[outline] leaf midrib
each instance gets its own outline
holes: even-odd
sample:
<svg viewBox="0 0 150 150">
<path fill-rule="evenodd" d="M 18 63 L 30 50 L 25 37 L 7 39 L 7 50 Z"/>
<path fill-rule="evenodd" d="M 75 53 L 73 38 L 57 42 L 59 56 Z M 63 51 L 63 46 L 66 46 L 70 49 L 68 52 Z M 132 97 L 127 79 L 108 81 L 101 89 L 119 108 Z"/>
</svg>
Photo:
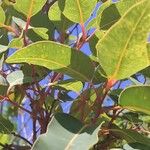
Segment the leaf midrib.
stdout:
<svg viewBox="0 0 150 150">
<path fill-rule="evenodd" d="M 111 78 L 116 78 L 117 75 L 119 71 L 119 69 L 121 65 L 126 52 L 127 48 L 132 37 L 134 33 L 134 32 L 136 29 L 141 20 L 141 19 L 144 15 L 147 10 L 147 6 L 146 9 L 143 10 L 143 14 L 142 12 L 141 15 L 138 20 L 133 29 L 131 32 L 131 33 L 128 39 L 127 40 L 127 41 L 123 50 L 119 58 L 118 64 L 116 66 L 115 72 L 113 74 Z M 132 9 L 137 6 L 135 4 Z M 141 2 L 142 4 L 145 0 Z M 126 12 L 125 16 L 127 14 Z M 140 4 L 139 2 L 138 5 Z"/>
<path fill-rule="evenodd" d="M 138 20 L 133 29 L 131 32 L 131 33 L 128 39 L 127 40 L 127 41 L 123 50 L 121 53 L 121 55 L 120 55 L 118 63 L 117 63 L 115 68 L 116 68 L 114 73 L 113 74 L 110 78 L 113 79 L 115 79 L 118 73 L 123 60 L 125 54 L 127 49 L 128 43 L 129 45 L 130 40 L 132 37 L 134 33 L 134 32 L 136 29 L 141 19 L 147 10 L 147 8 L 143 10 L 143 14 L 142 12 L 141 15 Z M 118 22 L 119 25 L 120 21 L 122 21 L 123 18 L 124 20 L 124 16 L 127 16 L 125 15 L 135 7 L 138 5 L 141 5 L 139 4 L 144 3 L 145 0 L 142 1 L 138 3 L 137 3 L 130 8 L 123 16 Z"/>
<path fill-rule="evenodd" d="M 68 144 L 66 146 L 64 150 L 70 150 L 70 147 L 72 144 L 78 137 L 81 133 L 87 126 L 83 126 L 72 138 Z"/>
<path fill-rule="evenodd" d="M 80 23 L 83 24 L 84 24 L 83 15 L 82 10 L 80 4 L 80 0 L 76 0 L 76 1 L 78 8 L 80 16 Z"/>
<path fill-rule="evenodd" d="M 90 79 L 89 79 L 85 76 L 79 72 L 78 72 L 75 70 L 64 65 L 51 60 L 48 60 L 40 58 L 24 58 L 26 59 L 21 58 L 17 58 L 17 60 L 13 59 L 11 59 L 11 61 L 16 62 L 23 61 L 21 62 L 26 62 L 30 61 L 32 63 L 33 62 L 34 64 L 34 61 L 38 61 L 36 60 L 40 61 L 52 63 L 62 67 L 62 68 L 66 68 L 72 72 L 74 72 L 74 73 L 79 75 L 81 77 L 87 81 L 90 81 Z M 49 68 L 46 66 L 45 66 L 45 67 Z M 50 67 L 49 69 L 51 69 Z"/>
</svg>

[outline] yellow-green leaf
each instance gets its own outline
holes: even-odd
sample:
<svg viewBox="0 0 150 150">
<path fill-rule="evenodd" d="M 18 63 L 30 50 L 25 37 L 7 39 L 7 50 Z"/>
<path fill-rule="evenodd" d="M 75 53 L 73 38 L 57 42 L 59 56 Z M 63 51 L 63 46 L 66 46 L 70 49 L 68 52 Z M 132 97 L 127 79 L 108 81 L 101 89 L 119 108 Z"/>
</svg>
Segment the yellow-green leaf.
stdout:
<svg viewBox="0 0 150 150">
<path fill-rule="evenodd" d="M 5 21 L 5 14 L 1 6 L 0 7 L 0 28 Z"/>
<path fill-rule="evenodd" d="M 106 73 L 108 78 L 123 79 L 130 76 L 143 69 L 150 65 L 149 58 L 149 53 L 147 50 L 147 41 L 148 33 L 150 29 L 150 1 L 148 0 L 142 0 L 131 7 L 121 18 L 116 24 L 109 29 L 103 37 L 98 43 L 97 46 L 99 62 Z"/>
<path fill-rule="evenodd" d="M 32 16 L 36 14 L 37 12 L 41 10 L 43 6 L 46 2 L 46 0 L 17 0 L 15 4 L 14 5 L 15 9 L 16 9 L 20 12 L 21 12 L 26 15 L 30 15 L 29 14 Z"/>
<path fill-rule="evenodd" d="M 94 78 L 95 72 L 91 59 L 86 55 L 81 52 L 77 51 L 77 50 L 65 45 L 50 41 L 40 41 L 23 48 L 18 51 L 13 55 L 8 58 L 7 61 L 9 63 L 26 63 L 43 66 L 49 69 L 53 70 L 57 72 L 61 72 L 66 74 L 78 80 L 82 81 L 86 81 L 90 82 L 92 79 L 96 81 Z M 86 69 L 85 67 L 86 65 Z"/>
<path fill-rule="evenodd" d="M 92 11 L 96 5 L 97 1 L 98 0 L 91 0 L 93 1 L 89 0 L 65 0 L 65 4 L 64 2 L 61 2 L 61 0 L 59 0 L 59 6 L 65 16 L 69 19 L 74 22 L 80 23 L 84 23 L 90 16 L 90 15 L 92 12 Z"/>
<path fill-rule="evenodd" d="M 134 111 L 139 111 L 150 115 L 150 86 L 132 86 L 127 88 L 123 91 L 122 92 L 119 98 L 119 104 L 124 108 Z"/>
</svg>

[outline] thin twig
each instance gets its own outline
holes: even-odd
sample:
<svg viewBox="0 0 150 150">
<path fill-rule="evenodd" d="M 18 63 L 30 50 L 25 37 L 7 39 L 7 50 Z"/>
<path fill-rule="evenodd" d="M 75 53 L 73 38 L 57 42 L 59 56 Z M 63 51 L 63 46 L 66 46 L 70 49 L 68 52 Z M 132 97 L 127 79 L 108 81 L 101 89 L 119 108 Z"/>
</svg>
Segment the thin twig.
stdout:
<svg viewBox="0 0 150 150">
<path fill-rule="evenodd" d="M 15 133 L 15 132 L 10 133 L 15 136 L 20 138 L 25 141 L 30 145 L 32 146 L 33 144 L 25 138 L 20 135 Z"/>
</svg>

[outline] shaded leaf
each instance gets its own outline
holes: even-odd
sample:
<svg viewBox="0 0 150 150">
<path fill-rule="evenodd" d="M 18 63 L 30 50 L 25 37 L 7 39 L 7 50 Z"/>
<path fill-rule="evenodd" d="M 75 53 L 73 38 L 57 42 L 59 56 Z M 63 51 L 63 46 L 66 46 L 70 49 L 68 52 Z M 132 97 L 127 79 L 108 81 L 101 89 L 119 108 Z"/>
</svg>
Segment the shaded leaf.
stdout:
<svg viewBox="0 0 150 150">
<path fill-rule="evenodd" d="M 1 75 L 0 76 L 0 85 L 2 85 L 7 86 L 8 84 L 7 80 Z"/>
<path fill-rule="evenodd" d="M 128 142 L 126 143 L 137 143 L 147 145 L 149 148 L 150 146 L 150 142 L 149 138 L 146 138 L 148 137 L 142 135 L 135 131 L 128 129 L 122 129 L 116 128 L 116 129 L 114 128 L 109 130 L 112 132 L 119 137 L 119 138 L 124 139 Z"/>
<path fill-rule="evenodd" d="M 27 33 L 27 35 L 30 39 L 31 40 L 34 42 L 37 41 L 41 41 L 45 39 L 45 40 L 49 40 L 47 39 L 49 38 L 47 33 L 48 31 L 48 29 L 44 28 L 31 28 L 33 29 L 29 29 Z"/>
<path fill-rule="evenodd" d="M 100 128 L 102 124 L 102 121 L 99 126 L 94 126 L 88 127 L 84 125 L 78 120 L 66 114 L 57 114 L 52 120 L 48 126 L 48 130 L 46 134 L 42 135 L 38 138 L 33 146 L 32 150 L 37 150 L 46 149 L 44 150 L 52 149 L 63 150 L 61 149 L 70 150 L 76 150 L 81 149 L 85 150 L 88 149 L 98 141 L 98 139 L 97 135 Z"/>
<path fill-rule="evenodd" d="M 48 14 L 50 20 L 53 21 L 53 22 L 57 29 L 58 29 L 62 32 L 63 32 L 67 29 L 68 29 L 69 26 L 73 25 L 73 22 L 67 19 L 63 14 L 59 7 L 58 2 L 58 1 L 56 2 L 51 6 L 49 11 Z M 58 0 L 62 2 L 60 3 L 64 3 L 66 1 L 64 0 Z"/>
<path fill-rule="evenodd" d="M 7 134 L 9 134 L 13 131 L 14 127 L 12 123 L 8 120 L 6 119 L 1 115 L 0 116 L 0 133 Z"/>
<path fill-rule="evenodd" d="M 13 86 L 17 85 L 20 85 L 25 83 L 32 82 L 32 77 L 31 76 L 27 76 L 22 72 L 24 71 L 19 70 L 17 71 L 11 72 L 9 75 L 8 74 L 6 78 L 9 84 L 9 87 L 8 92 Z"/>
</svg>

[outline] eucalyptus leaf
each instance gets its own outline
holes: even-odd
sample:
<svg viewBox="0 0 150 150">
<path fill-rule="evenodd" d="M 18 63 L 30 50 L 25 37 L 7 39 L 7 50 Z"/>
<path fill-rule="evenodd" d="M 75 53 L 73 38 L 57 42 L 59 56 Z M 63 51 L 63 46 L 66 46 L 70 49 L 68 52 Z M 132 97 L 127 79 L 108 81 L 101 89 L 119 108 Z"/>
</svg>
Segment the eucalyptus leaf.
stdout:
<svg viewBox="0 0 150 150">
<path fill-rule="evenodd" d="M 124 108 L 134 111 L 138 111 L 148 114 L 150 114 L 150 86 L 132 86 L 130 87 L 129 87 L 122 91 L 119 98 L 119 104 Z"/>
<path fill-rule="evenodd" d="M 85 81 L 89 82 L 93 80 L 94 81 L 98 82 L 100 81 L 94 78 L 94 74 L 95 70 L 92 64 L 92 62 L 90 58 L 86 55 L 68 46 L 54 42 L 50 41 L 43 41 L 41 42 L 37 42 L 21 49 L 15 53 L 6 60 L 6 62 L 11 63 L 21 63 L 25 62 L 31 64 L 43 66 L 49 69 L 53 70 L 57 72 L 61 72 L 66 74 L 76 79 L 81 81 Z M 86 69 L 85 67 L 86 65 Z"/>
<path fill-rule="evenodd" d="M 5 21 L 5 13 L 0 4 L 0 28 Z"/>
<path fill-rule="evenodd" d="M 61 2 L 59 3 L 63 3 L 66 1 L 64 0 L 58 0 L 57 2 L 52 5 L 48 13 L 49 19 L 53 22 L 57 29 L 58 30 L 62 32 L 63 32 L 67 29 L 68 29 L 69 26 L 73 25 L 73 22 L 66 18 L 60 9 L 58 3 Z"/>
<path fill-rule="evenodd" d="M 26 75 L 22 72 L 24 71 L 19 70 L 17 71 L 11 72 L 9 75 L 8 74 L 6 78 L 9 84 L 9 87 L 8 92 L 13 86 L 17 85 L 21 85 L 25 83 L 32 82 L 32 76 L 24 76 Z"/>
<path fill-rule="evenodd" d="M 36 14 L 36 13 L 42 9 L 42 7 L 46 2 L 46 0 L 27 0 L 23 1 L 25 0 L 19 1 L 17 0 L 14 5 L 14 8 L 18 11 L 25 14 L 26 16 L 30 14 L 32 16 Z"/>
<path fill-rule="evenodd" d="M 57 1 L 59 2 L 59 6 L 64 15 L 69 19 L 74 22 L 80 23 L 84 23 L 90 16 L 91 13 L 96 5 L 97 1 L 98 0 L 92 0 L 92 3 L 91 0 L 65 0 L 65 2 L 60 1 L 62 0 Z"/>
<path fill-rule="evenodd" d="M 143 0 L 133 5 L 121 18 L 115 25 L 111 27 L 99 42 L 98 41 L 97 47 L 99 62 L 106 73 L 107 74 L 107 78 L 116 79 L 123 79 L 128 77 L 145 68 L 150 65 L 149 56 L 149 52 L 147 49 L 147 38 L 150 27 L 150 1 L 148 0 Z"/>
<path fill-rule="evenodd" d="M 122 139 L 124 139 L 128 142 L 126 143 L 131 143 L 129 144 L 133 143 L 137 143 L 141 144 L 146 145 L 149 147 L 150 147 L 150 142 L 149 138 L 148 138 L 145 136 L 144 136 L 133 130 L 127 129 L 122 129 L 116 128 L 116 129 L 114 128 L 109 130 L 114 133 L 114 134 L 118 136 Z"/>
<path fill-rule="evenodd" d="M 61 149 L 70 150 L 77 150 L 81 149 L 86 150 L 90 148 L 96 143 L 98 142 L 98 135 L 97 135 L 100 128 L 103 123 L 102 121 L 98 127 L 97 125 L 89 126 L 83 125 L 80 121 L 69 115 L 65 114 L 56 114 L 55 116 L 49 124 L 48 127 L 46 134 L 42 135 L 37 139 L 32 148 L 32 150 L 39 150 L 43 149 L 47 150 L 52 149 L 63 150 Z"/>
<path fill-rule="evenodd" d="M 53 86 L 56 86 L 61 87 L 69 91 L 73 91 L 77 93 L 79 93 L 83 87 L 83 85 L 81 81 L 78 81 L 73 79 L 69 79 L 67 80 L 61 81 L 57 83 L 54 83 Z"/>
</svg>

